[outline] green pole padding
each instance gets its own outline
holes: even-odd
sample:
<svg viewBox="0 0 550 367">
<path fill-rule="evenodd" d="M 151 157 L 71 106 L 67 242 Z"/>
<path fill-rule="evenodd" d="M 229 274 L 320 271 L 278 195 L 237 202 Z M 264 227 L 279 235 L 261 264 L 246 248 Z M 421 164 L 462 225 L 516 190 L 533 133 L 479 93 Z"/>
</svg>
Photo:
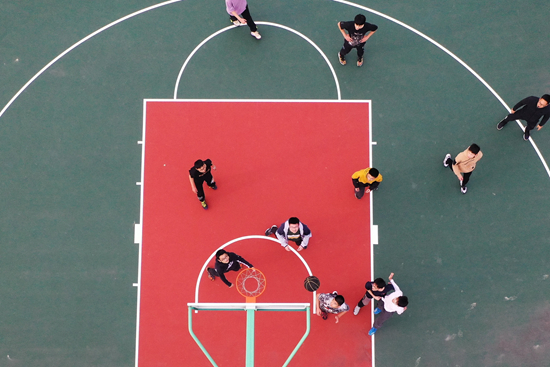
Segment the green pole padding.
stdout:
<svg viewBox="0 0 550 367">
<path fill-rule="evenodd" d="M 206 350 L 193 331 L 192 322 L 192 317 L 193 309 L 190 305 L 188 308 L 188 326 L 190 334 L 208 359 L 214 367 L 218 367 L 217 365 L 209 354 Z"/>
</svg>

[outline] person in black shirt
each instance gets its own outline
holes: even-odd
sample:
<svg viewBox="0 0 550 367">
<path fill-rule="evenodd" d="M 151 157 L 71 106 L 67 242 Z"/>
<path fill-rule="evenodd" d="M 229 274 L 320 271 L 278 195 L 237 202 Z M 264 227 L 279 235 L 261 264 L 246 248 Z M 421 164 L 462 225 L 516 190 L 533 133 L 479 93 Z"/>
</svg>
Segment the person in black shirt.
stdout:
<svg viewBox="0 0 550 367">
<path fill-rule="evenodd" d="M 216 277 L 220 277 L 223 282 L 229 287 L 233 287 L 233 284 L 227 280 L 224 274 L 230 271 L 239 271 L 243 266 L 247 266 L 249 268 L 253 268 L 254 266 L 240 256 L 234 253 L 228 252 L 222 249 L 221 249 L 216 252 L 215 268 L 207 268 L 207 274 L 208 278 L 214 281 Z"/>
<path fill-rule="evenodd" d="M 511 111 L 512 112 L 497 124 L 497 130 L 501 130 L 509 121 L 516 120 L 524 120 L 527 124 L 523 136 L 524 140 L 528 140 L 530 137 L 530 131 L 537 127 L 537 130 L 540 130 L 548 120 L 550 116 L 550 95 L 546 94 L 540 98 L 533 96 L 527 97 L 516 104 Z"/>
<path fill-rule="evenodd" d="M 384 297 L 390 292 L 394 291 L 394 288 L 392 284 L 387 284 L 382 278 L 378 278 L 373 281 L 369 281 L 365 284 L 366 292 L 364 296 L 358 303 L 354 310 L 354 316 L 359 314 L 361 308 L 369 304 L 374 297 L 377 301 L 382 297 Z"/>
<path fill-rule="evenodd" d="M 196 193 L 199 200 L 201 204 L 204 209 L 208 209 L 208 206 L 205 200 L 205 196 L 203 188 L 203 182 L 206 182 L 209 187 L 214 190 L 218 189 L 211 172 L 211 168 L 216 169 L 216 166 L 212 164 L 212 160 L 208 159 L 204 161 L 198 160 L 195 162 L 193 167 L 189 171 L 189 178 L 193 193 Z"/>
<path fill-rule="evenodd" d="M 358 14 L 353 21 L 343 21 L 338 23 L 338 27 L 342 33 L 345 40 L 343 47 L 338 54 L 340 63 L 344 65 L 346 64 L 345 55 L 349 53 L 354 48 L 356 48 L 358 57 L 357 66 L 359 67 L 363 65 L 364 46 L 366 42 L 376 31 L 378 28 L 375 24 L 366 23 L 366 18 L 363 14 Z"/>
</svg>

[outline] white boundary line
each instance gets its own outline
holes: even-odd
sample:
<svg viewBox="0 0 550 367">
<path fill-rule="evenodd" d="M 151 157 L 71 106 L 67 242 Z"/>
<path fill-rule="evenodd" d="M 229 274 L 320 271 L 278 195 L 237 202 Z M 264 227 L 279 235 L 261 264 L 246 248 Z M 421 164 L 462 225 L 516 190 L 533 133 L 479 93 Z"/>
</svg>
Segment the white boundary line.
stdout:
<svg viewBox="0 0 550 367">
<path fill-rule="evenodd" d="M 370 257 L 371 279 L 374 280 L 374 245 L 372 240 L 373 222 L 373 200 L 374 196 L 371 190 L 369 200 L 370 198 Z M 372 102 L 369 105 L 369 163 L 369 167 L 372 167 L 372 157 L 373 159 L 372 150 L 372 124 L 373 126 L 372 117 Z M 372 360 L 371 363 L 372 367 L 375 367 L 375 341 L 374 334 L 371 338 L 371 356 Z M 373 318 L 371 322 L 374 322 L 374 302 L 371 302 L 371 314 Z M 378 238 L 376 243 L 379 243 L 379 234 L 377 234 Z"/>
<path fill-rule="evenodd" d="M 46 65 L 29 80 L 10 100 L 4 107 L 0 112 L 0 118 L 11 105 L 28 86 L 48 69 L 52 65 L 64 56 L 77 47 L 86 41 L 117 24 L 122 22 L 135 16 L 157 8 L 177 2 L 183 1 L 181 0 L 170 0 L 165 2 L 154 5 L 140 10 L 125 16 L 99 29 L 77 42 L 60 54 Z"/>
<path fill-rule="evenodd" d="M 481 82 L 507 110 L 509 113 L 511 109 L 489 84 L 476 72 L 473 69 L 457 56 L 446 48 L 428 36 L 414 28 L 398 20 L 385 14 L 364 6 L 356 4 L 352 2 L 344 0 L 331 0 L 337 2 L 364 10 L 384 18 L 405 28 L 423 38 L 446 53 L 465 68 Z M 530 137 L 530 142 L 542 163 L 549 177 L 550 177 L 550 170 L 545 160 L 533 139 Z M 520 121 L 516 120 L 519 127 L 524 131 L 525 129 Z"/>
<path fill-rule="evenodd" d="M 319 52 L 326 62 L 330 69 L 334 79 L 336 85 L 337 91 L 337 99 L 340 100 L 341 98 L 341 92 L 338 79 L 334 69 L 329 61 L 327 57 L 319 47 L 311 40 L 307 37 L 301 33 L 291 28 L 277 23 L 259 21 L 255 24 L 266 25 L 281 28 L 293 33 L 301 37 L 309 43 Z M 184 71 L 187 65 L 196 52 L 207 42 L 216 36 L 226 31 L 239 28 L 234 26 L 228 26 L 212 34 L 206 38 L 200 43 L 195 48 L 189 55 L 182 66 L 178 75 L 175 86 L 174 91 L 174 99 L 177 99 L 177 93 L 179 86 L 180 81 Z"/>
<path fill-rule="evenodd" d="M 140 310 L 141 288 L 142 252 L 142 233 L 140 233 L 139 238 L 140 237 L 138 255 L 138 282 L 133 285 L 137 287 L 136 334 L 135 359 L 135 367 L 138 367 L 139 345 Z M 140 187 L 140 231 L 143 231 L 143 218 L 144 178 L 145 149 L 146 129 L 146 112 L 147 104 L 145 100 L 143 103 L 143 117 L 142 140 L 137 143 L 142 147 L 141 170 L 141 180 L 142 184 Z"/>
<path fill-rule="evenodd" d="M 274 242 L 279 246 L 282 244 L 276 239 L 272 237 L 257 235 L 250 235 L 237 238 L 227 242 L 221 246 L 216 249 L 209 257 L 205 262 L 199 273 L 196 284 L 195 295 L 195 303 L 199 303 L 199 291 L 201 278 L 204 276 L 205 271 L 208 264 L 214 257 L 217 251 L 237 242 L 249 239 L 257 239 L 266 240 Z M 294 248 L 290 247 L 290 250 L 301 260 L 305 267 L 310 277 L 313 275 L 309 266 L 305 260 Z M 312 313 L 315 314 L 316 312 L 316 292 L 313 292 L 313 302 Z"/>
</svg>

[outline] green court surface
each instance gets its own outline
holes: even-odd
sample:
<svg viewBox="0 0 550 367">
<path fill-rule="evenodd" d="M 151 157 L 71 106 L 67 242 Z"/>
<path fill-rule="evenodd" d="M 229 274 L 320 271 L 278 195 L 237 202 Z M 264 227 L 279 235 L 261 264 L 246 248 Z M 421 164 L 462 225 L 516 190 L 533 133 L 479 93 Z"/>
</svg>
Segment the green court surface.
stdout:
<svg viewBox="0 0 550 367">
<path fill-rule="evenodd" d="M 0 155 L 1 159 L 0 286 L 0 366 L 133 366 L 135 362 L 138 253 L 132 224 L 139 221 L 141 156 L 143 98 L 173 99 L 177 77 L 186 59 L 200 42 L 230 24 L 222 0 L 186 0 L 173 2 L 122 21 L 80 44 L 38 75 L 25 89 L 21 89 L 45 66 L 77 42 L 110 23 L 160 2 L 151 0 L 41 1 L 0 1 Z M 386 17 L 330 0 L 249 0 L 253 19 L 287 26 L 312 40 L 325 55 L 336 72 L 343 99 L 372 99 L 373 163 L 385 177 L 374 197 L 374 223 L 379 228 L 379 243 L 374 250 L 375 276 L 387 277 L 390 271 L 411 302 L 407 312 L 390 320 L 376 335 L 376 366 L 550 366 L 550 289 L 549 176 L 532 144 L 521 139 L 521 129 L 512 123 L 500 132 L 494 126 L 508 112 L 486 86 L 453 58 L 423 38 Z M 399 20 L 432 38 L 470 66 L 510 107 L 526 96 L 550 93 L 549 49 L 547 31 L 550 12 L 547 2 L 536 0 L 443 1 L 417 0 L 398 2 L 357 0 L 353 2 Z M 336 99 L 337 91 L 333 75 L 322 55 L 301 36 L 279 27 L 259 25 L 262 41 L 251 38 L 245 26 L 227 31 L 210 40 L 193 55 L 179 83 L 177 98 Z M 364 67 L 356 68 L 353 50 L 345 67 L 335 57 L 343 41 L 336 22 L 351 19 L 360 11 L 381 28 L 367 43 Z M 467 195 L 460 194 L 456 178 L 441 163 L 446 153 L 456 154 L 475 141 L 485 154 L 472 176 Z M 549 126 L 532 134 L 543 158 L 550 159 L 550 130 Z M 349 279 L 361 288 L 367 279 Z M 239 116 L 227 116 L 228 125 Z M 365 325 L 364 340 L 370 325 Z"/>
</svg>

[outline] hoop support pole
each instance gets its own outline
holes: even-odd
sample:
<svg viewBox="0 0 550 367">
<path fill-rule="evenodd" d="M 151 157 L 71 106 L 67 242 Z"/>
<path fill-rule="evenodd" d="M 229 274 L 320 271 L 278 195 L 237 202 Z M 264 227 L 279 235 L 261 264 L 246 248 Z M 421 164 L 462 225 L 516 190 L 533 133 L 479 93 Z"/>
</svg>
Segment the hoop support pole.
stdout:
<svg viewBox="0 0 550 367">
<path fill-rule="evenodd" d="M 311 320 L 310 307 L 308 306 L 305 313 L 306 313 L 307 325 L 306 330 L 303 336 L 289 357 L 283 366 L 283 367 L 287 367 L 290 362 L 293 358 L 302 345 L 305 340 L 308 336 L 310 332 L 310 322 Z"/>
<path fill-rule="evenodd" d="M 206 350 L 200 341 L 195 334 L 193 330 L 192 323 L 192 317 L 193 311 L 192 313 L 193 308 L 190 306 L 188 306 L 188 325 L 189 331 L 192 337 L 198 345 L 202 351 L 214 367 L 218 367 L 218 366 Z"/>
</svg>

